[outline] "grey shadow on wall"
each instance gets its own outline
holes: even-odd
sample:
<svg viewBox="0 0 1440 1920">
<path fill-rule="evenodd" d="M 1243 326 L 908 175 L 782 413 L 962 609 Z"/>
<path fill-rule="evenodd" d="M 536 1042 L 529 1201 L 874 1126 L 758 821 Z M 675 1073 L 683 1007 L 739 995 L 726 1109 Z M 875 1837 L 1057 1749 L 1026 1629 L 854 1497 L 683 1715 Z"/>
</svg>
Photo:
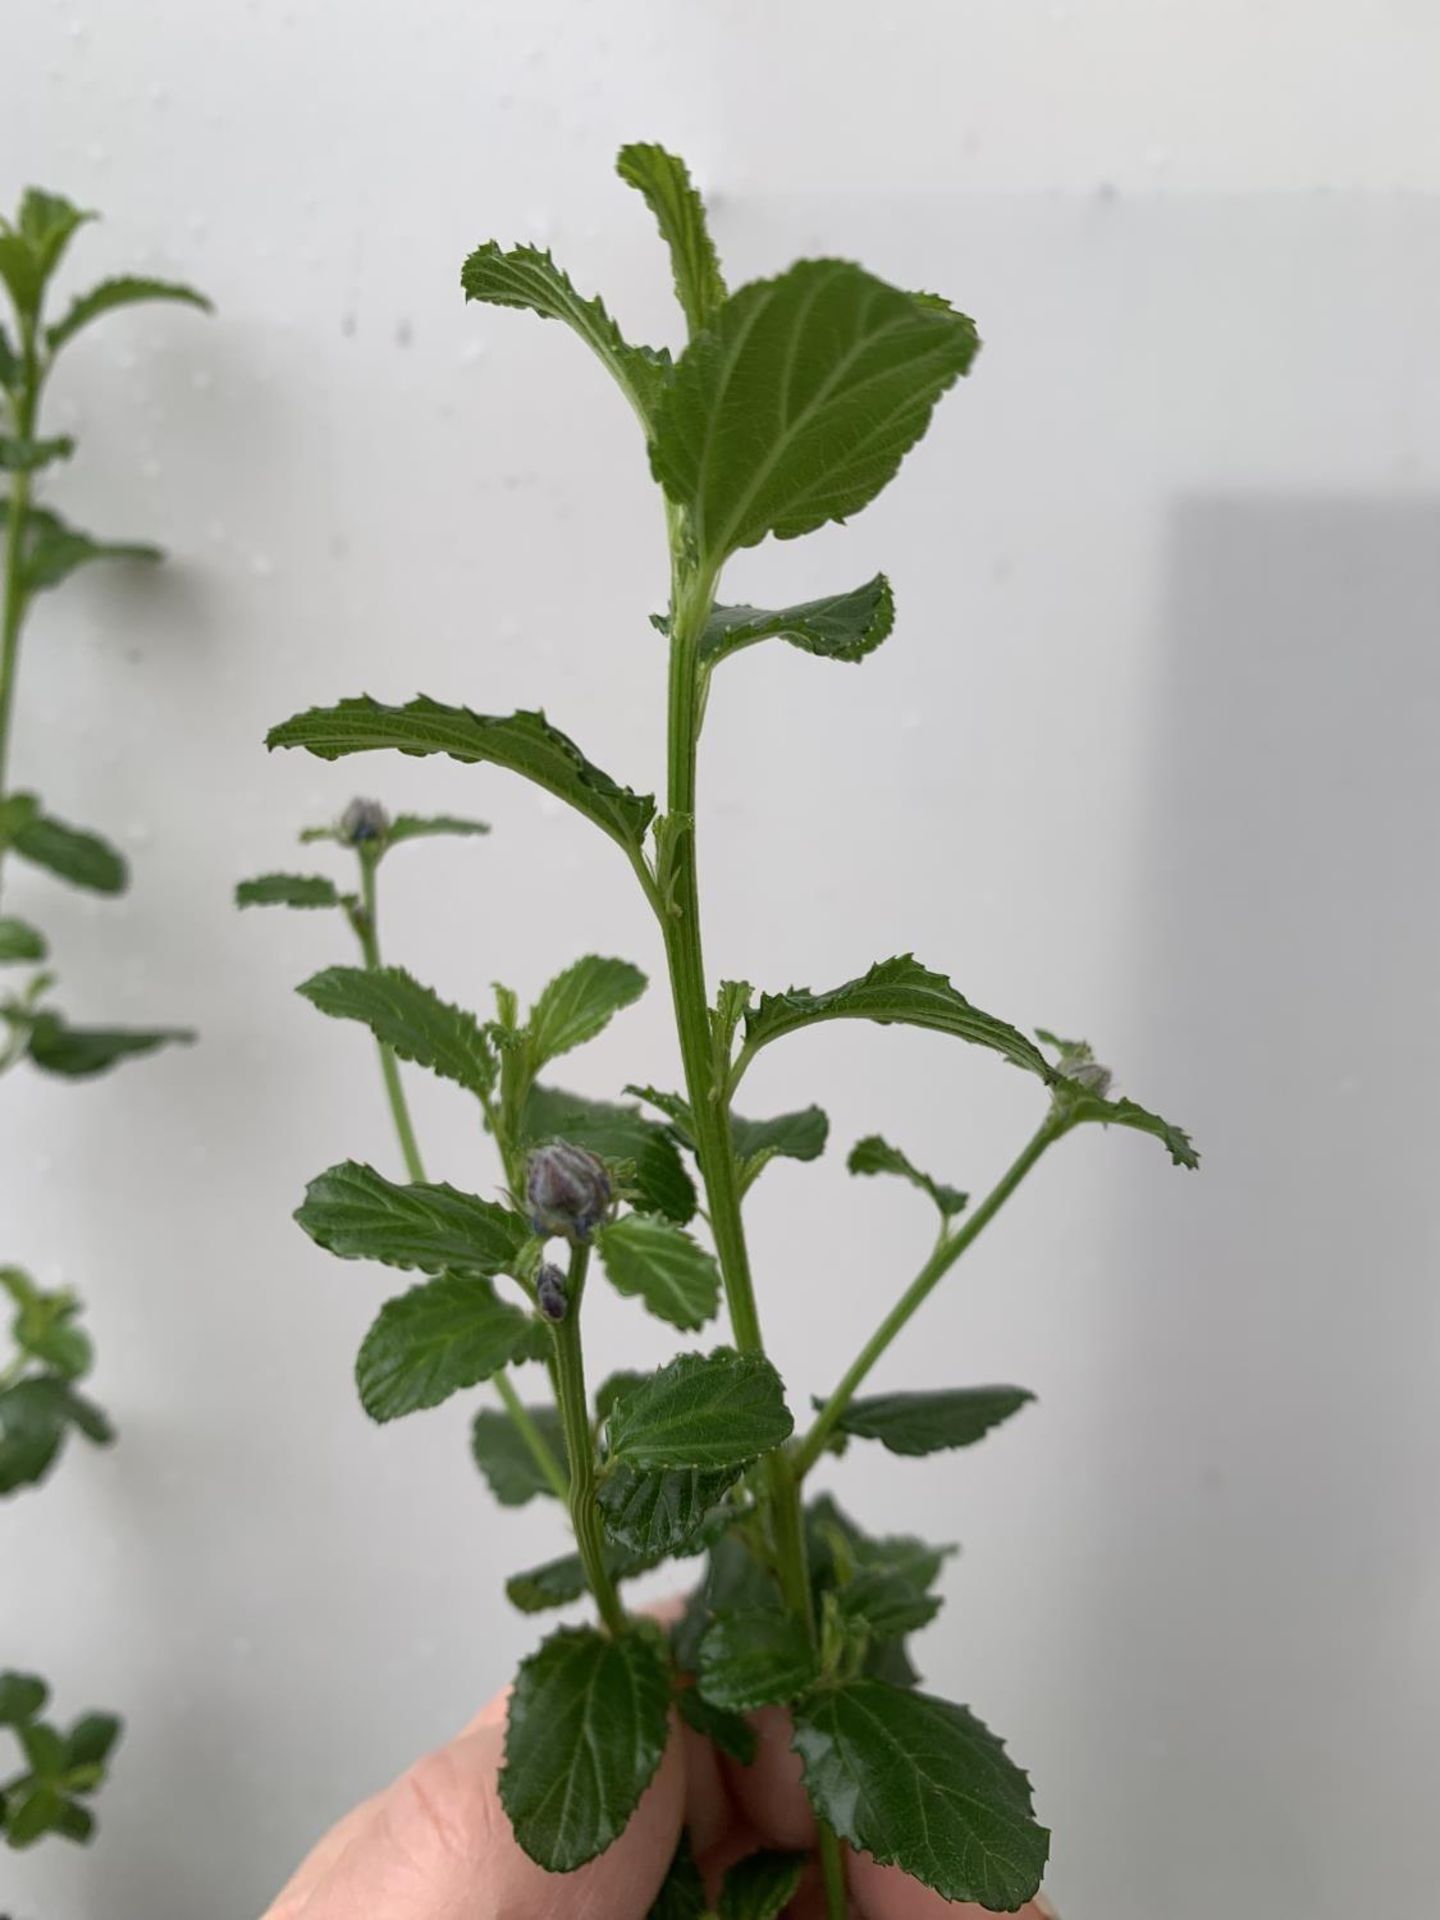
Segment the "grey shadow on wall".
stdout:
<svg viewBox="0 0 1440 1920">
<path fill-rule="evenodd" d="M 1403 1910 L 1431 1883 L 1423 1783 L 1440 1774 L 1437 1487 L 1440 1483 L 1440 1224 L 1435 1171 L 1440 1138 L 1440 499 L 1252 496 L 1183 499 L 1167 525 L 1148 806 L 1138 850 L 1144 920 L 1135 948 L 1137 1025 L 1207 1159 L 1178 1208 L 1163 1179 L 1137 1181 L 1110 1250 L 1101 1474 L 1108 1514 L 1088 1589 L 1106 1602 L 1085 1624 L 1093 1691 L 1125 1706 L 1092 1721 L 1108 1833 L 1087 1834 L 1112 1920 L 1142 1920 L 1156 1898 L 1170 1920 L 1302 1910 L 1312 1920 Z"/>
</svg>

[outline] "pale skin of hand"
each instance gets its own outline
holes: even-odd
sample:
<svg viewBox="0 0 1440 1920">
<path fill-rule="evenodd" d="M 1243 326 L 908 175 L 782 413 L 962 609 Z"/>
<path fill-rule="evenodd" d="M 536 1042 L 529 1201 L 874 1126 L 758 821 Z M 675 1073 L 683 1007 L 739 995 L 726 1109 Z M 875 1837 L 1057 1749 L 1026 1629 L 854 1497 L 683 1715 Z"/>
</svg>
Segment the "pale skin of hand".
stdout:
<svg viewBox="0 0 1440 1920">
<path fill-rule="evenodd" d="M 678 1721 L 660 1769 L 621 1838 L 606 1854 L 575 1873 L 555 1877 L 535 1866 L 516 1845 L 497 1795 L 497 1776 L 503 1753 L 505 1701 L 502 1694 L 451 1743 L 420 1760 L 389 1787 L 351 1812 L 319 1843 L 263 1920 L 645 1920 L 684 1823 L 708 1880 L 759 1846 L 805 1851 L 816 1837 L 785 1715 L 771 1708 L 752 1716 L 760 1748 L 753 1767 L 739 1769 Z M 894 1869 L 879 1867 L 865 1855 L 847 1858 L 851 1920 L 984 1920 L 982 1908 L 948 1903 Z M 823 1920 L 825 1903 L 818 1887 L 807 1883 L 789 1910 L 792 1920 Z M 1053 1920 L 1052 1909 L 1040 1904 L 1025 1907 L 1019 1920 Z"/>
</svg>

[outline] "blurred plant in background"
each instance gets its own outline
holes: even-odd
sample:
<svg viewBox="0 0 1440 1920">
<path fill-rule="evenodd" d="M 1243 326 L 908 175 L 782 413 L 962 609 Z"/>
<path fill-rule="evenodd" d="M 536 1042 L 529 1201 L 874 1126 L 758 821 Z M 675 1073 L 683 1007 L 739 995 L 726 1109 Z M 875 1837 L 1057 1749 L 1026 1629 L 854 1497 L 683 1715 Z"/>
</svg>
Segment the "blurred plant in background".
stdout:
<svg viewBox="0 0 1440 1920">
<path fill-rule="evenodd" d="M 46 297 L 76 230 L 93 217 L 60 196 L 27 190 L 14 221 L 0 220 L 0 274 L 12 308 L 14 333 L 0 323 L 0 469 L 8 478 L 8 495 L 0 504 L 0 530 L 4 543 L 3 613 L 0 626 L 0 886 L 11 854 L 73 886 L 113 897 L 129 883 L 125 858 L 100 834 L 72 826 L 49 811 L 37 794 L 8 784 L 22 633 L 39 596 L 59 586 L 78 568 L 103 559 L 154 563 L 162 557 L 155 546 L 99 539 L 79 530 L 34 497 L 39 477 L 74 454 L 74 440 L 41 432 L 41 401 L 59 355 L 91 324 L 114 310 L 149 300 L 177 301 L 208 311 L 209 301 L 186 286 L 134 276 L 107 279 L 75 298 L 57 321 L 46 320 Z M 94 1361 L 90 1339 L 79 1324 L 79 1302 L 67 1291 L 44 1292 L 19 1267 L 5 1266 L 0 1281 L 13 1306 L 13 1357 L 0 1364 L 0 1497 L 37 1485 L 51 1471 L 71 1430 L 102 1446 L 114 1438 L 106 1415 L 77 1390 Z M 0 1771 L 0 1831 L 12 1847 L 24 1847 L 51 1833 L 84 1842 L 95 1829 L 89 1801 L 100 1787 L 122 1723 L 112 1714 L 87 1713 L 65 1731 L 43 1718 L 50 1695 L 46 1683 L 30 1673 L 0 1670 L 0 1725 L 18 1741 L 22 1762 L 11 1776 Z M 0 911 L 0 967 L 35 969 L 17 985 L 0 988 L 0 1075 L 26 1062 L 50 1075 L 82 1079 L 191 1035 L 181 1030 L 76 1025 L 50 1003 L 49 941 L 31 921 Z"/>
</svg>

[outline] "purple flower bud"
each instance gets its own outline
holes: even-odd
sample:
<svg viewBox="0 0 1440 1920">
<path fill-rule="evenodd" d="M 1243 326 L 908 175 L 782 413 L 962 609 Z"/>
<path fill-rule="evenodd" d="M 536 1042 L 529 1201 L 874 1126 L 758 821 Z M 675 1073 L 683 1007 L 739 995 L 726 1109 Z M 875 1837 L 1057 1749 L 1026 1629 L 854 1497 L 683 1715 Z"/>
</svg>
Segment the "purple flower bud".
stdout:
<svg viewBox="0 0 1440 1920">
<path fill-rule="evenodd" d="M 540 1267 L 536 1283 L 537 1305 L 542 1316 L 552 1322 L 559 1322 L 565 1319 L 569 1305 L 564 1276 L 558 1268 L 547 1264 Z"/>
<path fill-rule="evenodd" d="M 605 1164 L 594 1154 L 564 1141 L 556 1141 L 532 1151 L 527 1167 L 526 1194 L 533 1230 L 541 1236 L 559 1235 L 574 1241 L 587 1242 L 607 1213 L 613 1192 Z"/>
<path fill-rule="evenodd" d="M 357 797 L 350 802 L 341 817 L 338 826 L 340 838 L 345 844 L 356 848 L 388 838 L 391 825 L 390 819 L 384 808 L 376 801 Z"/>
</svg>

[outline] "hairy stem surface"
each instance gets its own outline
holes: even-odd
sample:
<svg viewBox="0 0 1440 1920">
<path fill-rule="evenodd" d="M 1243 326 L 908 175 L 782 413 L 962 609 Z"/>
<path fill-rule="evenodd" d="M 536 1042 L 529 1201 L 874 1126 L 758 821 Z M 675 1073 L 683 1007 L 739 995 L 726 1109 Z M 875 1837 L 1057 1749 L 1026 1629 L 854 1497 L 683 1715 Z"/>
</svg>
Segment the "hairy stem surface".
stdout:
<svg viewBox="0 0 1440 1920">
<path fill-rule="evenodd" d="M 596 1499 L 594 1443 L 590 1424 L 580 1328 L 580 1310 L 589 1258 L 589 1247 L 578 1243 L 572 1249 L 567 1289 L 568 1307 L 564 1318 L 554 1326 L 554 1376 L 569 1466 L 569 1512 L 582 1563 L 605 1626 L 613 1636 L 622 1634 L 626 1627 L 625 1615 L 605 1561 L 603 1531 Z"/>
</svg>

